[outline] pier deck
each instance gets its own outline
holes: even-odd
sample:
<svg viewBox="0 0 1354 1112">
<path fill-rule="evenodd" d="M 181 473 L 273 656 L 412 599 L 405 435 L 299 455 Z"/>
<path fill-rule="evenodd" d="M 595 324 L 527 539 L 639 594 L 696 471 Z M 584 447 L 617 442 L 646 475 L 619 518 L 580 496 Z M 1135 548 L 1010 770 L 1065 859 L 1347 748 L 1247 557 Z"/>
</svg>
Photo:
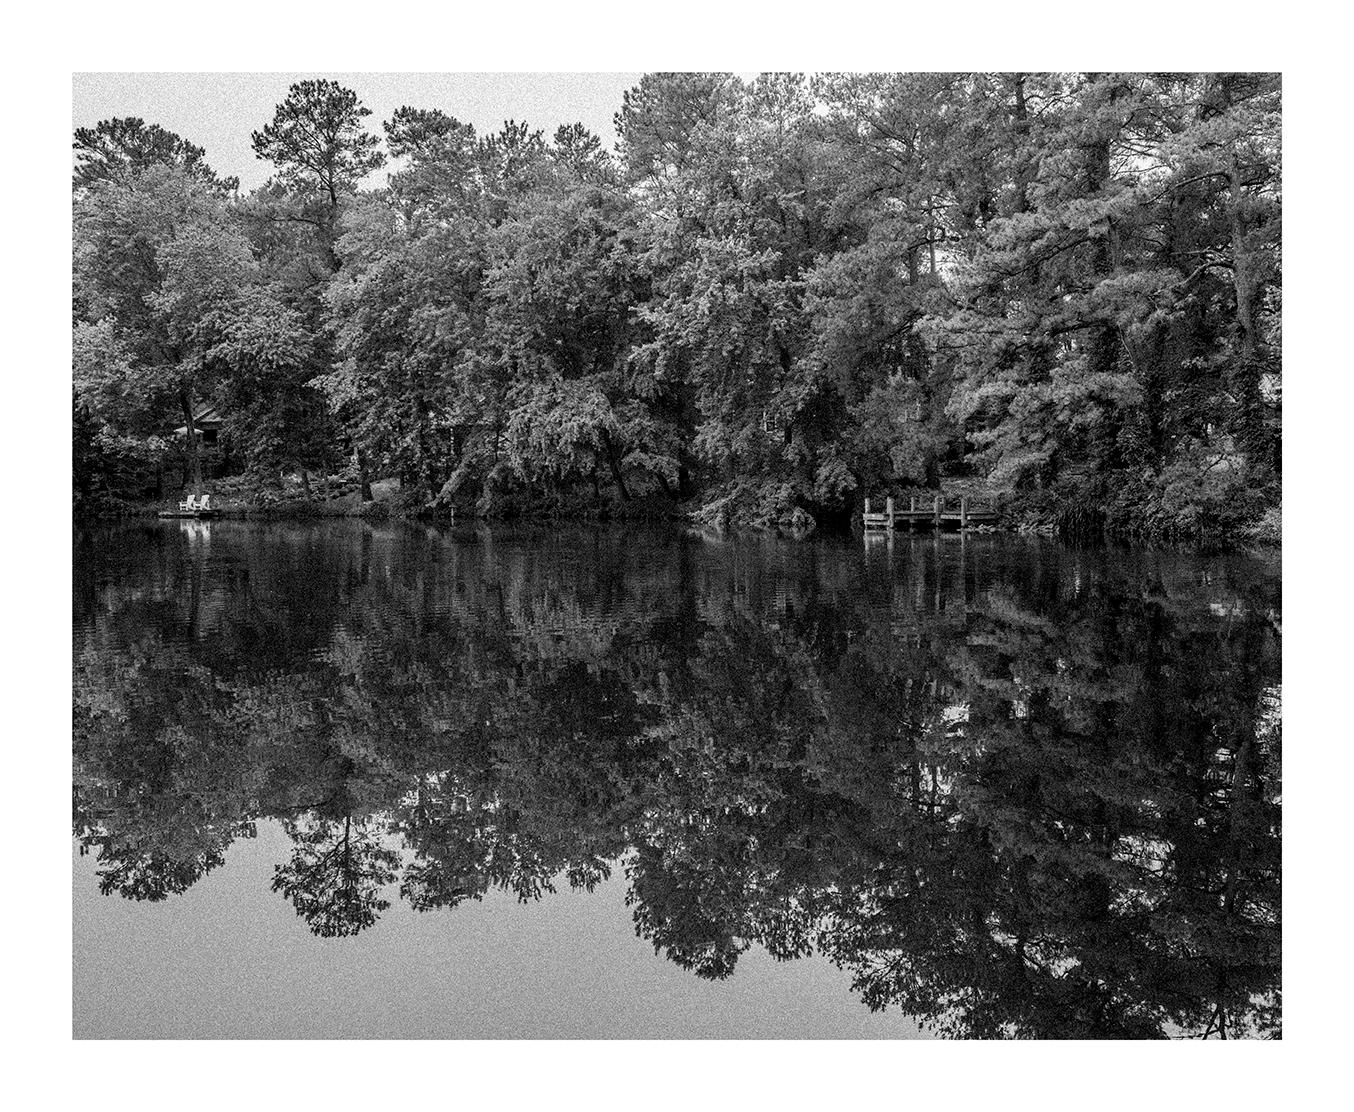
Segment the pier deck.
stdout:
<svg viewBox="0 0 1354 1112">
<path fill-rule="evenodd" d="M 871 499 L 865 499 L 862 520 L 865 531 L 885 530 L 891 531 L 901 527 L 909 530 L 955 528 L 962 530 L 978 526 L 995 524 L 999 519 L 999 512 L 994 504 L 971 499 L 962 495 L 957 506 L 951 501 L 948 506 L 943 496 L 935 495 L 930 500 L 911 498 L 907 508 L 898 508 L 892 498 L 885 499 L 885 512 L 872 512 Z"/>
</svg>

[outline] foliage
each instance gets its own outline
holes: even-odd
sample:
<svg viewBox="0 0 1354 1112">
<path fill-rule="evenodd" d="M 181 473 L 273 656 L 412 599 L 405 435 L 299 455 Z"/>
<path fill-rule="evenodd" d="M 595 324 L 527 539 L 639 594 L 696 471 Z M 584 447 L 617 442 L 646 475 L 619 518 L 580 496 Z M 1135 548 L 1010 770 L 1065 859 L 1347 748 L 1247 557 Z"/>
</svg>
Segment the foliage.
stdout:
<svg viewBox="0 0 1354 1112">
<path fill-rule="evenodd" d="M 239 183 L 236 177 L 220 178 L 205 161 L 206 150 L 155 124 L 148 125 L 138 117 L 105 119 L 92 128 L 77 128 L 74 135 L 75 165 L 72 188 L 79 190 L 100 181 L 125 181 L 157 164 L 178 168 L 224 196 L 237 191 Z"/>
<path fill-rule="evenodd" d="M 335 207 L 340 196 L 354 192 L 366 175 L 384 165 L 385 155 L 377 149 L 379 140 L 365 131 L 362 120 L 371 114 L 353 91 L 329 80 L 307 80 L 291 85 L 286 99 L 277 106 L 273 120 L 251 136 L 255 155 L 278 166 L 280 184 L 303 195 L 317 193 Z"/>
<path fill-rule="evenodd" d="M 432 512 L 686 512 L 702 523 L 804 530 L 848 517 L 865 496 L 974 484 L 1004 495 L 1015 516 L 1079 531 L 1201 539 L 1241 533 L 1277 504 L 1281 463 L 1281 90 L 1277 75 L 1114 73 L 765 74 L 749 82 L 728 74 L 649 73 L 623 97 L 614 152 L 579 123 L 547 135 L 516 119 L 486 134 L 436 108 L 400 107 L 375 135 L 357 92 L 325 79 L 296 83 L 252 143 L 278 173 L 250 196 L 232 199 L 193 143 L 138 120 L 110 120 L 76 134 L 76 322 L 114 330 L 120 350 L 81 388 L 95 424 L 145 437 L 203 399 L 229 408 L 233 467 L 309 471 L 352 456 L 363 478 L 398 477 L 408 506 Z"/>
</svg>

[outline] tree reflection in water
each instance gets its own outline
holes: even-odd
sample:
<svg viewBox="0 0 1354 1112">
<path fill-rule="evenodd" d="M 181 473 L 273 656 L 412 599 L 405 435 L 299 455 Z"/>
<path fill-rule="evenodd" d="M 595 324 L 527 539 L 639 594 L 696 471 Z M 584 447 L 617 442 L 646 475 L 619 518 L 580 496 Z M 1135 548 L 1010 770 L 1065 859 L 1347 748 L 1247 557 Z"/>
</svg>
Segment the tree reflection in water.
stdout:
<svg viewBox="0 0 1354 1112">
<path fill-rule="evenodd" d="M 534 901 L 564 884 L 589 890 L 621 867 L 637 931 L 668 959 L 704 978 L 727 978 L 754 943 L 782 960 L 819 952 L 849 971 L 866 1006 L 903 1009 L 942 1035 L 972 1037 L 1275 1037 L 1280 1031 L 1280 776 L 1278 568 L 1261 559 L 1075 550 L 1013 538 L 923 539 L 870 549 L 741 541 L 715 544 L 645 532 L 445 535 L 413 528 L 215 525 L 207 538 L 155 527 L 77 542 L 75 670 L 75 836 L 98 856 L 101 890 L 156 901 L 188 889 L 262 818 L 280 819 L 294 846 L 272 883 L 319 936 L 345 936 L 372 927 L 393 898 L 430 912 L 501 889 Z"/>
</svg>

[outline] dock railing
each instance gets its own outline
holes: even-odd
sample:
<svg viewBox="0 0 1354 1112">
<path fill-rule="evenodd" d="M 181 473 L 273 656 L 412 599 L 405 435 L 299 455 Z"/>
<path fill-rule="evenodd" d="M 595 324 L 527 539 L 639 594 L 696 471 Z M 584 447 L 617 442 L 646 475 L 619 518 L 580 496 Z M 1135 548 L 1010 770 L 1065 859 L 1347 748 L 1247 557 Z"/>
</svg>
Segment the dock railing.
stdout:
<svg viewBox="0 0 1354 1112">
<path fill-rule="evenodd" d="M 952 502 L 948 507 L 944 495 L 937 493 L 930 496 L 928 506 L 925 498 L 919 507 L 916 495 L 910 496 L 908 509 L 898 509 L 892 496 L 886 497 L 882 514 L 872 509 L 872 499 L 865 498 L 862 523 L 866 531 L 881 530 L 893 531 L 902 523 L 911 531 L 919 527 L 939 530 L 948 525 L 955 525 L 962 531 L 978 526 L 995 524 L 999 518 L 999 511 L 995 500 L 974 498 L 966 494 L 959 497 L 957 508 Z"/>
</svg>

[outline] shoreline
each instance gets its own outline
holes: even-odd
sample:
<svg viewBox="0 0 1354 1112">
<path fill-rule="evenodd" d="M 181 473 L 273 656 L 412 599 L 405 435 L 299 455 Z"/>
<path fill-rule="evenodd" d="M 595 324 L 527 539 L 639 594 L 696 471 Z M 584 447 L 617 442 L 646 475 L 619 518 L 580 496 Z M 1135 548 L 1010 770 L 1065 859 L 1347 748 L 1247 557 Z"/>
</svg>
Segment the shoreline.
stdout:
<svg viewBox="0 0 1354 1112">
<path fill-rule="evenodd" d="M 859 543 L 866 537 L 855 517 L 847 528 L 832 522 L 805 532 L 733 522 L 721 530 L 701 526 L 690 511 L 622 515 L 573 511 L 565 513 L 533 512 L 492 516 L 416 513 L 375 500 L 362 509 L 347 507 L 337 510 L 314 504 L 285 503 L 270 507 L 227 507 L 203 517 L 163 513 L 159 503 L 72 521 L 75 530 L 153 521 L 250 522 L 265 524 L 290 524 L 353 521 L 381 524 L 400 523 L 438 528 L 497 527 L 668 526 L 683 532 L 713 537 L 776 536 L 798 541 L 820 538 L 850 538 Z M 1227 550 L 1273 554 L 1283 551 L 1280 537 L 1235 534 L 1213 538 L 1187 539 L 1105 532 L 1095 536 L 1075 537 L 1061 534 L 1051 522 L 1007 522 L 969 527 L 966 536 L 1052 539 L 1077 547 L 1142 547 L 1209 554 Z M 913 540 L 923 536 L 960 536 L 959 529 L 912 533 L 900 528 L 893 535 Z M 870 531 L 870 541 L 887 545 L 894 542 L 886 533 Z"/>
</svg>

